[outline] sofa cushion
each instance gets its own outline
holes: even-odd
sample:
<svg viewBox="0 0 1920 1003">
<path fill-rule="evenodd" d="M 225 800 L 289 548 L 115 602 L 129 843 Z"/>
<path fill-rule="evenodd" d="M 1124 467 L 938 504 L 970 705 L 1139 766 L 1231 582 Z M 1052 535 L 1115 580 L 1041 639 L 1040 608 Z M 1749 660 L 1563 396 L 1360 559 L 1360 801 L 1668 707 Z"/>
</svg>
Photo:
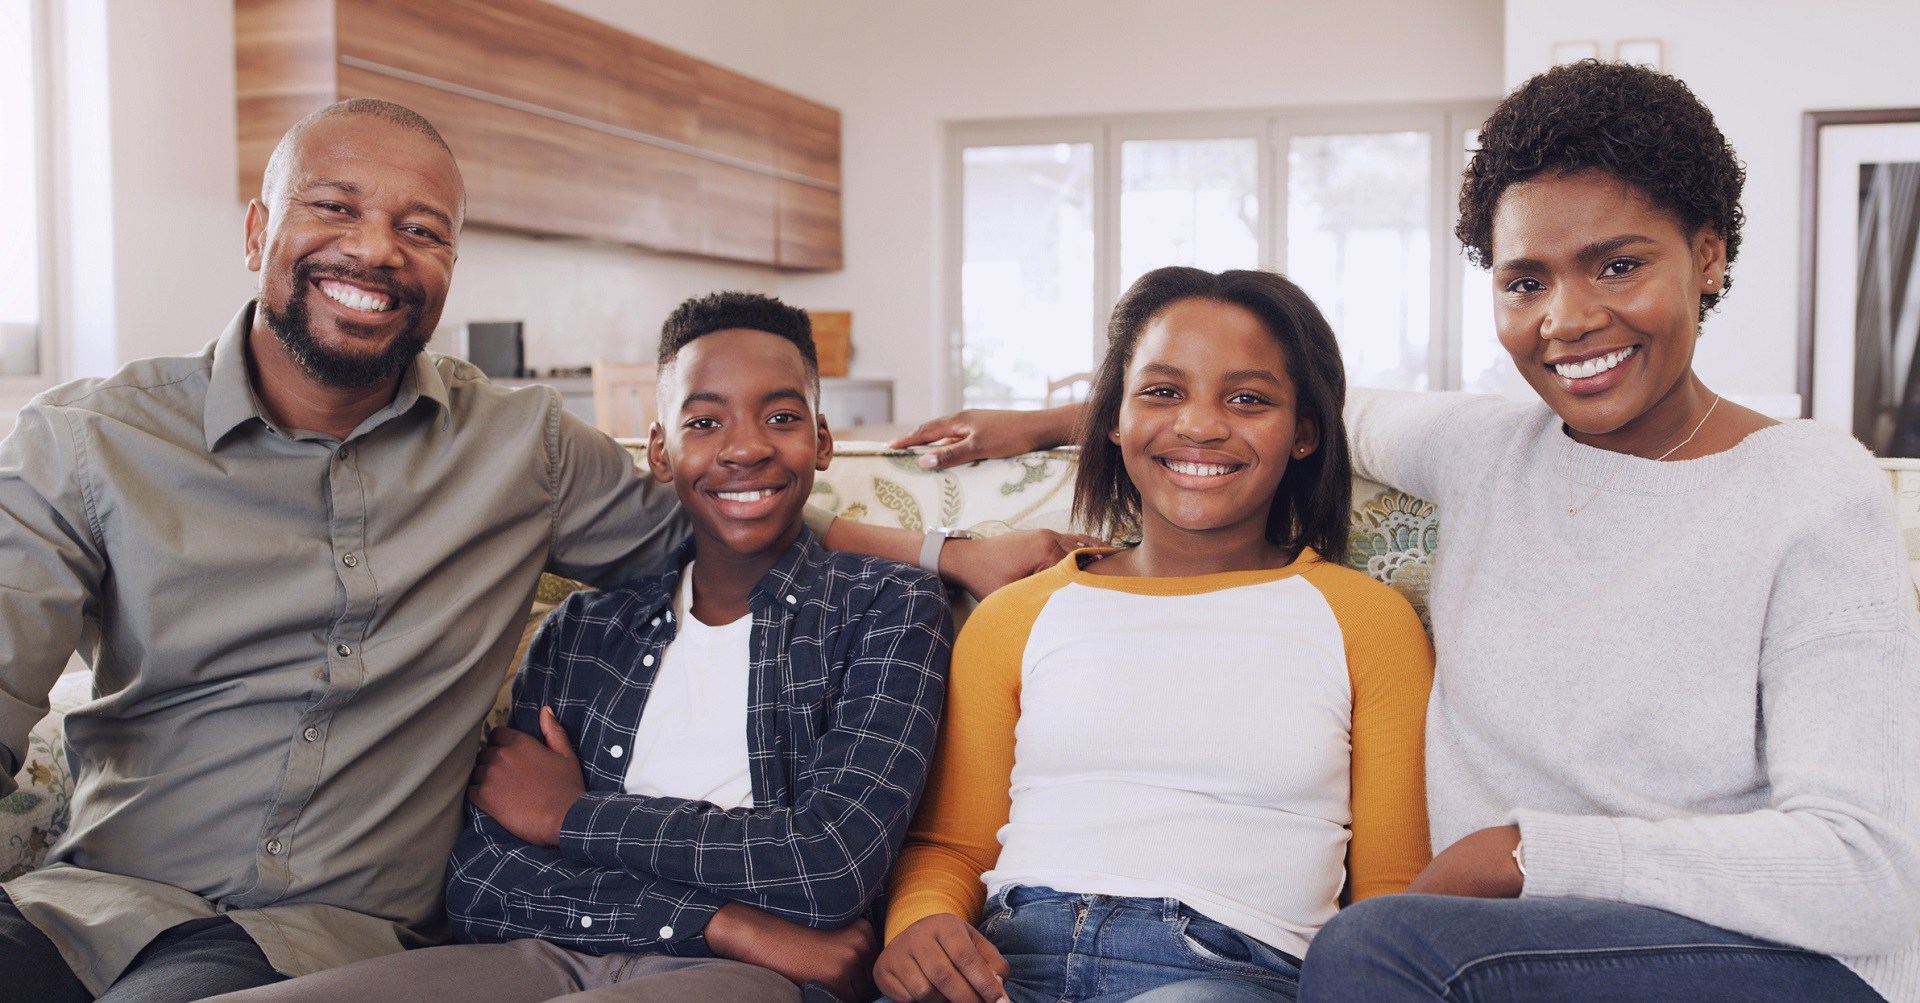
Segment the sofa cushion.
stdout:
<svg viewBox="0 0 1920 1003">
<path fill-rule="evenodd" d="M 62 729 L 65 713 L 91 699 L 91 672 L 70 672 L 61 676 L 49 696 L 50 713 L 30 731 L 24 764 L 16 774 L 18 789 L 0 800 L 0 883 L 39 866 L 52 842 L 65 832 L 68 825 L 71 778 Z"/>
</svg>

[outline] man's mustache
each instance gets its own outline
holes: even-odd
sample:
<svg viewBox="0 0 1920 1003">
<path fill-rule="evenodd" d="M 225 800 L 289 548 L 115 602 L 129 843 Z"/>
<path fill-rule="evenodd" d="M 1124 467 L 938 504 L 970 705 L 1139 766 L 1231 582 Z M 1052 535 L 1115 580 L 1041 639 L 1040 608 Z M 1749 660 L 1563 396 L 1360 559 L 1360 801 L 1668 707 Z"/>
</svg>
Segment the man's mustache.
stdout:
<svg viewBox="0 0 1920 1003">
<path fill-rule="evenodd" d="M 419 306 L 423 298 L 422 294 L 417 290 L 403 286 L 381 271 L 350 263 L 325 263 L 302 259 L 294 268 L 294 277 L 297 283 L 305 285 L 324 278 L 336 279 L 382 293 L 391 298 L 395 308 Z"/>
</svg>

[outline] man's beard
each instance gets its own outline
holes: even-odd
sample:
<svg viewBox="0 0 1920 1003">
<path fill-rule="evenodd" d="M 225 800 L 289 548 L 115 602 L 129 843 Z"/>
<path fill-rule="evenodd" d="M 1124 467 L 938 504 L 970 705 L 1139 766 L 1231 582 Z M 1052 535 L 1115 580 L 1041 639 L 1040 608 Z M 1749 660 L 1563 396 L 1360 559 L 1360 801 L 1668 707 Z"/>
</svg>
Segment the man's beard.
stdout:
<svg viewBox="0 0 1920 1003">
<path fill-rule="evenodd" d="M 406 311 L 405 324 L 381 353 L 373 356 L 354 355 L 324 347 L 312 335 L 306 297 L 318 272 L 311 260 L 296 263 L 292 276 L 294 291 L 284 311 L 277 311 L 263 299 L 259 302 L 271 330 L 304 372 L 322 385 L 343 389 L 361 389 L 377 385 L 399 374 L 425 349 L 433 332 L 422 330 L 423 305 L 419 297 L 366 270 L 330 266 L 323 274 L 382 291 L 393 299 L 390 309 Z"/>
</svg>

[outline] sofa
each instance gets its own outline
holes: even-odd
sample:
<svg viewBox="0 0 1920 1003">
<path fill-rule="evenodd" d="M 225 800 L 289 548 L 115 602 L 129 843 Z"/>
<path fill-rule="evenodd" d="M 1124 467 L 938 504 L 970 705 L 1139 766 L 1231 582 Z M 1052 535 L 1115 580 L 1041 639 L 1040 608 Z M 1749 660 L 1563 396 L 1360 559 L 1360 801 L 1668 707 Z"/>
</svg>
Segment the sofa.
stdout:
<svg viewBox="0 0 1920 1003">
<path fill-rule="evenodd" d="M 886 449 L 878 443 L 839 443 L 831 469 L 815 479 L 813 504 L 857 521 L 920 530 L 935 526 L 959 526 L 987 535 L 1032 528 L 1069 529 L 1074 459 L 1072 450 L 1054 450 L 934 472 L 921 469 L 910 452 Z M 50 713 L 32 730 L 16 791 L 0 800 L 0 882 L 38 866 L 68 824 L 72 776 L 65 754 L 61 721 L 65 712 L 91 699 L 91 676 L 83 671 L 63 675 L 50 695 Z M 1427 589 L 1439 528 L 1433 504 L 1370 481 L 1355 479 L 1347 564 L 1401 591 L 1428 625 Z M 1896 499 L 1905 546 L 1916 577 L 1920 583 L 1920 460 L 1883 460 Z M 521 647 L 540 619 L 580 583 L 543 575 Z M 510 685 L 510 672 L 495 713 L 502 712 Z M 638 459 L 639 443 L 628 443 Z"/>
</svg>

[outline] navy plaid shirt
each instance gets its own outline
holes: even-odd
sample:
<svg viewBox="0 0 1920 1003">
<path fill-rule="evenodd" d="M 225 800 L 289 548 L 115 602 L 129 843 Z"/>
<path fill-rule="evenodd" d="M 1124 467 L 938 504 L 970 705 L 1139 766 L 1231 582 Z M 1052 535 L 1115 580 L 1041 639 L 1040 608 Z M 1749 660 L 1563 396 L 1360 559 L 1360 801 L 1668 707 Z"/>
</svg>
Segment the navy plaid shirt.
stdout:
<svg viewBox="0 0 1920 1003">
<path fill-rule="evenodd" d="M 841 926 L 869 912 L 903 841 L 927 774 L 945 692 L 951 630 L 946 594 L 935 577 L 912 567 L 859 555 L 826 552 L 804 528 L 798 541 L 752 590 L 748 735 L 753 808 L 722 809 L 708 802 L 623 792 L 627 760 L 663 650 L 677 633 L 672 603 L 681 572 L 571 597 L 540 627 L 517 682 L 509 726 L 538 736 L 538 708 L 550 705 L 567 730 L 582 763 L 587 794 L 568 812 L 557 848 L 530 846 L 471 805 L 448 870 L 446 905 L 458 939 L 488 943 L 533 937 L 594 954 L 623 950 L 705 955 L 704 924 L 721 905 L 735 900 L 813 927 Z"/>
</svg>

